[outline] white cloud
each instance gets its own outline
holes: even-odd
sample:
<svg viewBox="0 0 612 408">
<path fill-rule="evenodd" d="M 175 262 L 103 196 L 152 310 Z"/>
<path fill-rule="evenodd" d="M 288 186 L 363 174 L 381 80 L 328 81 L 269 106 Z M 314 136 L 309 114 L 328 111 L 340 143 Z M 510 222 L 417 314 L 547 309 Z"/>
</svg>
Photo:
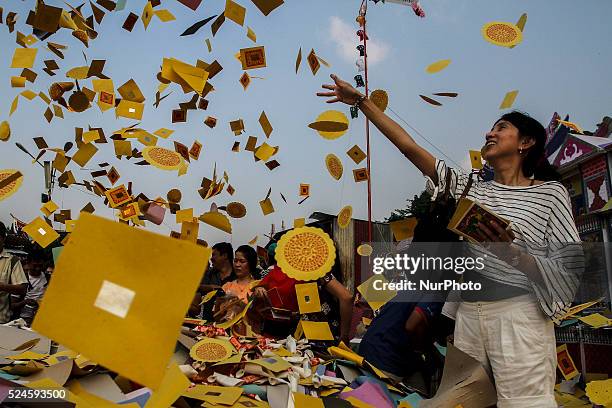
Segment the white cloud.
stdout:
<svg viewBox="0 0 612 408">
<path fill-rule="evenodd" d="M 330 39 L 336 44 L 338 53 L 348 62 L 354 63 L 359 58 L 359 53 L 355 47 L 360 44 L 358 35 L 356 35 L 357 29 L 356 25 L 350 25 L 340 18 L 336 16 L 330 17 L 330 30 L 329 28 Z M 388 44 L 372 38 L 371 34 L 368 35 L 369 39 L 367 43 L 368 65 L 375 65 L 383 61 L 389 53 L 390 47 Z"/>
</svg>

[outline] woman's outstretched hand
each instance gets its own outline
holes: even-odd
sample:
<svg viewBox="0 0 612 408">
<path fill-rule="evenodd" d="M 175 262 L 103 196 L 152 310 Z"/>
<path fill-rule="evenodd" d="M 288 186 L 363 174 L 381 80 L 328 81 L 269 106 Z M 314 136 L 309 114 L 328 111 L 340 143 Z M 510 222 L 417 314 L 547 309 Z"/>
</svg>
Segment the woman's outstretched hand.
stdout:
<svg viewBox="0 0 612 408">
<path fill-rule="evenodd" d="M 323 88 L 332 91 L 330 92 L 318 92 L 316 96 L 325 97 L 329 97 L 330 99 L 325 102 L 332 103 L 341 102 L 350 105 L 357 103 L 362 94 L 347 82 L 332 74 L 331 77 L 335 83 L 334 85 L 324 84 Z"/>
</svg>

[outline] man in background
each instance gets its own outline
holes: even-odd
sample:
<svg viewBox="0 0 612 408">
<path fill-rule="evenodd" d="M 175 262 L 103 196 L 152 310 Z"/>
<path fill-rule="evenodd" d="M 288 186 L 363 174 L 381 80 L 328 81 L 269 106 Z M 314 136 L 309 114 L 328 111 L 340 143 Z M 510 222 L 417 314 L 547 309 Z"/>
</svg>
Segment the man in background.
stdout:
<svg viewBox="0 0 612 408">
<path fill-rule="evenodd" d="M 21 318 L 30 326 L 38 309 L 40 300 L 41 300 L 45 292 L 48 282 L 43 270 L 43 264 L 41 261 L 34 259 L 28 259 L 23 268 L 29 281 L 27 288 L 27 292 L 23 300 L 11 304 L 11 309 Z"/>
<path fill-rule="evenodd" d="M 199 291 L 202 296 L 214 290 L 221 290 L 222 285 L 235 279 L 235 275 L 233 269 L 233 258 L 234 256 L 232 244 L 225 242 L 215 244 L 212 248 L 211 260 L 212 266 L 206 272 L 200 286 Z M 212 298 L 208 302 L 203 305 L 203 319 L 209 321 L 213 321 L 213 313 L 212 313 L 214 302 Z"/>
</svg>

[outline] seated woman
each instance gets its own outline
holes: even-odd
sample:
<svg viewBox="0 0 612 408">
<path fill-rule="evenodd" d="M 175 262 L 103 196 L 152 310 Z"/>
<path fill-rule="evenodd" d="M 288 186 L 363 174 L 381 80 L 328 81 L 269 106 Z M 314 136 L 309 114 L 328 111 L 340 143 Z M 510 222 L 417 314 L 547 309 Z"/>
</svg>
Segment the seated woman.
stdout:
<svg viewBox="0 0 612 408">
<path fill-rule="evenodd" d="M 253 280 L 253 275 L 257 268 L 257 253 L 253 248 L 247 245 L 242 245 L 236 250 L 233 263 L 236 279 L 230 282 L 225 283 L 222 288 L 226 295 L 232 295 L 237 297 L 244 302 L 248 303 L 250 295 L 252 294 L 251 287 Z"/>
<path fill-rule="evenodd" d="M 352 312 L 353 296 L 334 276 L 331 271 L 317 281 L 321 306 L 321 312 L 300 315 L 302 320 L 317 321 L 327 321 L 332 332 L 337 339 L 348 343 Z M 261 281 L 254 291 L 254 295 L 259 298 L 265 298 L 273 308 L 285 309 L 295 312 L 299 311 L 295 285 L 306 282 L 298 281 L 286 275 L 278 265 L 274 265 L 269 272 Z M 280 333 L 277 326 L 272 334 L 264 326 L 264 330 L 269 334 L 276 335 L 280 337 L 292 334 L 295 327 L 285 327 L 285 333 Z"/>
</svg>

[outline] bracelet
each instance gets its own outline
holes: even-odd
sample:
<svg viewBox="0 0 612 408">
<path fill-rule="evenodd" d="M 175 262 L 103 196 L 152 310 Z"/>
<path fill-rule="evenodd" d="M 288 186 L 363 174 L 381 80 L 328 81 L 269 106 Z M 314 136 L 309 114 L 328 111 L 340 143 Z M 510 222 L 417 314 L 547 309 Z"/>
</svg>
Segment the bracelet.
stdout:
<svg viewBox="0 0 612 408">
<path fill-rule="evenodd" d="M 520 253 L 516 255 L 513 255 L 511 259 L 510 260 L 509 265 L 513 267 L 513 268 L 517 268 L 520 264 L 521 262 L 522 254 Z"/>
<path fill-rule="evenodd" d="M 360 108 L 361 104 L 367 99 L 367 96 L 363 95 L 359 97 L 356 102 L 353 106 L 356 108 Z"/>
<path fill-rule="evenodd" d="M 518 267 L 521 261 L 522 256 L 522 252 L 519 250 L 514 249 L 514 250 L 510 252 L 510 256 L 508 257 L 503 257 L 503 259 L 502 260 L 514 268 Z"/>
</svg>

